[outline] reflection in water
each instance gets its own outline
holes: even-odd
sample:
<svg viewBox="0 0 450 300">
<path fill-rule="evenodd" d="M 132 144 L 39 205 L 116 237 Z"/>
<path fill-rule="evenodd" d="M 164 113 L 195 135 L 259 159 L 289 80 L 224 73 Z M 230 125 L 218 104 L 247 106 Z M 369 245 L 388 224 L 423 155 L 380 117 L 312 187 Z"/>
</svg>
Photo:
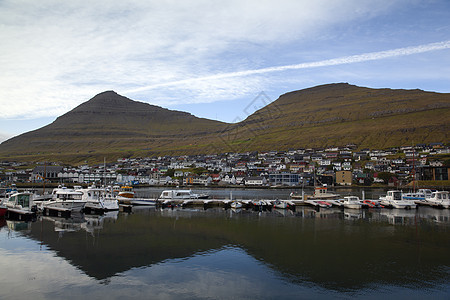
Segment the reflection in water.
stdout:
<svg viewBox="0 0 450 300">
<path fill-rule="evenodd" d="M 114 298 L 124 297 L 185 298 L 272 298 L 351 297 L 378 298 L 384 295 L 399 297 L 445 297 L 450 291 L 450 238 L 450 211 L 424 208 L 416 210 L 365 210 L 315 209 L 298 206 L 296 211 L 284 210 L 261 211 L 209 209 L 159 209 L 151 208 L 135 209 L 131 214 L 75 215 L 70 218 L 42 217 L 36 222 L 3 226 L 0 231 L 0 266 L 7 269 L 14 268 L 12 275 L 0 275 L 1 282 L 8 285 L 8 289 L 0 291 L 0 296 L 7 298 L 23 298 L 33 293 L 43 298 L 72 298 L 79 297 Z M 24 277 L 30 283 L 25 290 L 21 289 Z"/>
</svg>

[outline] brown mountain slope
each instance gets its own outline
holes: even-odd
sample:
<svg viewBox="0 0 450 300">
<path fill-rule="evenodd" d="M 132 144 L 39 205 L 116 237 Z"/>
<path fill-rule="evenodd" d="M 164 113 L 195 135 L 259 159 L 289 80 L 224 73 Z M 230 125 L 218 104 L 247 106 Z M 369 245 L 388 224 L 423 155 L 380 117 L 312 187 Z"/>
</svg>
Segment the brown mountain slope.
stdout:
<svg viewBox="0 0 450 300">
<path fill-rule="evenodd" d="M 52 123 L 40 129 L 23 134 L 4 142 L 0 146 L 0 154 L 17 157 L 36 156 L 49 157 L 96 156 L 109 155 L 113 153 L 117 156 L 126 155 L 162 147 L 167 144 L 173 145 L 180 141 L 190 140 L 194 141 L 202 137 L 210 135 L 222 129 L 226 124 L 216 121 L 196 117 L 186 112 L 174 111 L 136 101 L 131 100 L 112 91 L 108 91 L 98 95 L 58 118 Z"/>
<path fill-rule="evenodd" d="M 324 85 L 285 94 L 275 101 L 255 113 L 242 122 L 233 126 L 234 136 L 229 144 L 234 145 L 237 151 L 243 148 L 254 149 L 285 149 L 299 147 L 321 147 L 354 143 L 362 147 L 377 148 L 435 142 L 448 142 L 449 138 L 450 116 L 450 94 L 444 94 L 414 90 L 371 89 L 342 83 Z"/>
<path fill-rule="evenodd" d="M 51 124 L 40 129 L 20 135 L 0 144 L 0 158 L 37 159 L 60 160 L 73 162 L 91 159 L 101 160 L 105 157 L 112 158 L 134 155 L 167 155 L 233 152 L 253 150 L 283 150 L 291 148 L 336 146 L 354 143 L 361 147 L 377 148 L 435 142 L 447 142 L 450 123 L 450 94 L 409 90 L 372 89 L 341 83 L 324 85 L 285 94 L 239 123 L 233 124 L 198 118 L 187 113 L 170 110 L 125 98 L 111 91 L 102 93 L 60 117 Z"/>
</svg>

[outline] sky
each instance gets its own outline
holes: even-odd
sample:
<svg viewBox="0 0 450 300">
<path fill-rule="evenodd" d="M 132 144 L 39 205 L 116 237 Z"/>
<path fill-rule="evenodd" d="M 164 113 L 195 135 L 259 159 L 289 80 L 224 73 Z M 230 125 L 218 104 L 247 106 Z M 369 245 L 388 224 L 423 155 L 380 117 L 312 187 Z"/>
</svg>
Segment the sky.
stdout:
<svg viewBox="0 0 450 300">
<path fill-rule="evenodd" d="M 285 93 L 324 84 L 342 82 L 374 88 L 413 89 L 449 93 L 450 89 L 450 0 L 280 0 L 176 1 L 166 0 L 118 1 L 0 0 L 0 141 L 47 125 L 63 114 L 104 91 L 111 90 L 129 98 L 170 109 L 186 111 L 200 117 L 235 123 Z"/>
</svg>

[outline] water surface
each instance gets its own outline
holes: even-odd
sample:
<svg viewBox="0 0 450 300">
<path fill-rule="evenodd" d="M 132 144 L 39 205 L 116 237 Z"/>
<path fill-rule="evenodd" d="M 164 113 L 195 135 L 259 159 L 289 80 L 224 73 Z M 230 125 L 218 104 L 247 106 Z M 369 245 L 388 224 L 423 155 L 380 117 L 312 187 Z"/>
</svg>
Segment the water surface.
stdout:
<svg viewBox="0 0 450 300">
<path fill-rule="evenodd" d="M 206 210 L 195 208 L 175 209 L 135 208 L 131 214 L 115 212 L 102 216 L 80 214 L 70 218 L 42 217 L 27 223 L 0 219 L 0 266 L 3 271 L 0 276 L 0 298 L 11 299 L 73 299 L 82 297 L 104 299 L 143 298 L 184 299 L 265 299 L 358 298 L 447 299 L 450 294 L 450 211 L 422 207 L 417 210 L 349 210 L 331 209 L 318 211 L 308 207 L 297 207 L 296 211 L 237 211 L 212 208 Z"/>
</svg>

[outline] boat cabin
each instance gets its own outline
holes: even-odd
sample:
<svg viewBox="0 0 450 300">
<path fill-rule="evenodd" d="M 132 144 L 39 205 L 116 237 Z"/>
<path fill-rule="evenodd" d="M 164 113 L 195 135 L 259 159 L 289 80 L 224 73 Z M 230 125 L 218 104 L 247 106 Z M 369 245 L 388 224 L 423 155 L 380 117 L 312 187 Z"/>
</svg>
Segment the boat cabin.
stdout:
<svg viewBox="0 0 450 300">
<path fill-rule="evenodd" d="M 81 191 L 64 188 L 60 189 L 56 189 L 53 193 L 53 199 L 56 200 L 61 200 L 65 201 L 70 200 L 82 200 L 82 196 L 83 194 Z"/>
<path fill-rule="evenodd" d="M 344 198 L 344 202 L 350 203 L 351 202 L 358 202 L 360 201 L 359 197 L 355 196 L 347 196 L 345 197 Z"/>
<path fill-rule="evenodd" d="M 30 193 L 16 193 L 11 196 L 10 197 L 5 205 L 9 207 L 18 208 L 27 208 L 31 207 L 32 203 L 32 194 Z"/>
<path fill-rule="evenodd" d="M 196 194 L 195 194 L 190 190 L 166 190 L 162 192 L 160 196 L 161 199 L 191 199 L 198 198 Z"/>
<path fill-rule="evenodd" d="M 449 192 L 447 191 L 437 191 L 432 193 L 431 198 L 433 200 L 446 200 L 450 199 L 449 196 Z"/>
<path fill-rule="evenodd" d="M 397 191 L 388 191 L 386 197 L 386 199 L 390 200 L 394 200 L 398 201 L 402 200 L 402 191 L 401 191 L 395 190 Z"/>
</svg>

